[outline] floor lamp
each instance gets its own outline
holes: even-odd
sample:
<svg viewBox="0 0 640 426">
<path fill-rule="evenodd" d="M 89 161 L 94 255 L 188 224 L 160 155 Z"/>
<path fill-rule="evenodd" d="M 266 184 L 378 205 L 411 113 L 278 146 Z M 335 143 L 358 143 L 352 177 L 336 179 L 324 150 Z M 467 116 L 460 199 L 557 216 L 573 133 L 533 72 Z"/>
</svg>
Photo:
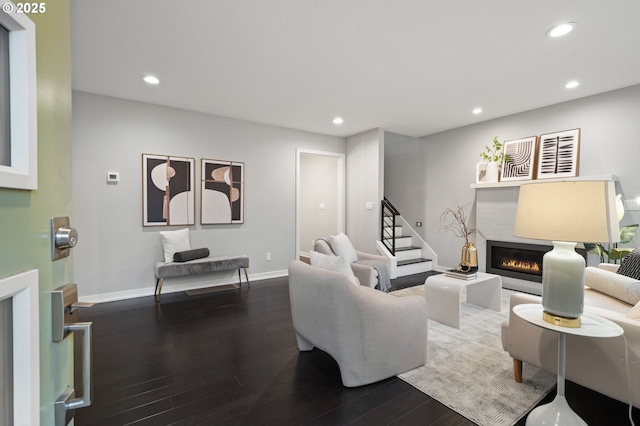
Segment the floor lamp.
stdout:
<svg viewBox="0 0 640 426">
<path fill-rule="evenodd" d="M 552 241 L 554 248 L 544 255 L 542 271 L 542 303 L 544 311 L 543 319 L 553 324 L 566 327 L 580 327 L 580 317 L 583 313 L 584 297 L 584 279 L 585 259 L 574 250 L 577 242 L 606 243 L 619 241 L 619 232 L 614 183 L 610 181 L 589 181 L 585 180 L 535 183 L 522 185 L 519 194 L 514 231 L 515 236 L 525 238 Z"/>
</svg>

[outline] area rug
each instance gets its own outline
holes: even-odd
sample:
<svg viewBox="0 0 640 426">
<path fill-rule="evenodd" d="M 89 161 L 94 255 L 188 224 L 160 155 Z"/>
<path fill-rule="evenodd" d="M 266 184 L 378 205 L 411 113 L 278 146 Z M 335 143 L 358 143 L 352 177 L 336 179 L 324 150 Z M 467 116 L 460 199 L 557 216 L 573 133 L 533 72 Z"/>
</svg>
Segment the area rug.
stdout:
<svg viewBox="0 0 640 426">
<path fill-rule="evenodd" d="M 502 313 L 464 303 L 462 307 L 461 330 L 430 320 L 427 343 L 427 364 L 402 374 L 398 377 L 472 421 L 483 426 L 513 425 L 537 404 L 557 384 L 555 375 L 525 363 L 523 367 L 523 383 L 516 383 L 513 377 L 513 360 L 502 348 L 500 330 L 502 322 L 508 318 L 510 296 L 516 292 L 503 289 L 502 298 Z M 402 296 L 413 294 L 424 296 L 424 285 L 393 291 L 393 295 Z"/>
</svg>

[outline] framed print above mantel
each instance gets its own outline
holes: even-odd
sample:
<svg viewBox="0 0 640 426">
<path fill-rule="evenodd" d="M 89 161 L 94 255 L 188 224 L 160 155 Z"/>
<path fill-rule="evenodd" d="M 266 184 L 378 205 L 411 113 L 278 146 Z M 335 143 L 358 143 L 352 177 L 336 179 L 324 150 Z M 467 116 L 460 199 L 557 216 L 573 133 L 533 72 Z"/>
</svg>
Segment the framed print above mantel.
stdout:
<svg viewBox="0 0 640 426">
<path fill-rule="evenodd" d="M 530 180 L 534 178 L 534 173 L 535 159 L 537 144 L 537 136 L 532 136 L 515 140 L 505 141 L 503 144 L 504 160 L 502 164 L 502 181 L 507 181 Z"/>
<path fill-rule="evenodd" d="M 239 162 L 209 159 L 201 159 L 201 224 L 227 224 L 244 223 L 244 163 Z"/>
<path fill-rule="evenodd" d="M 540 135 L 538 156 L 537 179 L 561 178 L 566 177 L 574 177 L 578 176 L 580 138 L 580 128 Z"/>
</svg>

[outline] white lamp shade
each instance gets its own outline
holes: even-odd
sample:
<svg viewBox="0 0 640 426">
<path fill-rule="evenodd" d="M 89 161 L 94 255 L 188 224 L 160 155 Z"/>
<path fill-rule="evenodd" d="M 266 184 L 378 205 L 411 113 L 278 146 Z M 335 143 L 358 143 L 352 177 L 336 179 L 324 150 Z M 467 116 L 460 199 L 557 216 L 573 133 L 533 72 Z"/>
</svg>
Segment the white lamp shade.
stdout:
<svg viewBox="0 0 640 426">
<path fill-rule="evenodd" d="M 554 241 L 554 249 L 544 255 L 542 276 L 542 303 L 545 313 L 545 320 L 552 323 L 569 327 L 580 327 L 579 319 L 583 312 L 584 292 L 584 277 L 585 261 L 574 249 L 576 242 L 619 242 L 619 232 L 614 183 L 610 181 L 560 181 L 521 185 L 520 190 L 514 230 L 514 235 L 519 237 Z"/>
<path fill-rule="evenodd" d="M 518 237 L 553 241 L 582 242 L 619 242 L 619 229 L 617 220 L 616 195 L 613 181 L 562 181 L 558 182 L 532 183 L 521 186 L 519 196 L 514 231 L 514 235 Z"/>
</svg>

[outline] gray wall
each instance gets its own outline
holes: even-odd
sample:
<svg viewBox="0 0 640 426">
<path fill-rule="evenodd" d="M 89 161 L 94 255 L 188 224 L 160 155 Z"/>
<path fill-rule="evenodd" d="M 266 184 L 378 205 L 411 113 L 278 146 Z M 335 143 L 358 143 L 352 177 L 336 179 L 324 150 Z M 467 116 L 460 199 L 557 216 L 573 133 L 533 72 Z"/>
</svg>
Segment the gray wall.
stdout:
<svg viewBox="0 0 640 426">
<path fill-rule="evenodd" d="M 384 167 L 385 171 L 384 194 L 403 216 L 414 228 L 417 221 L 424 221 L 428 215 L 425 202 L 418 203 L 415 201 L 424 199 L 423 193 L 428 183 L 426 178 L 427 172 L 425 167 L 427 160 L 424 140 L 418 138 L 389 132 L 385 132 L 385 144 Z"/>
<path fill-rule="evenodd" d="M 623 194 L 623 199 L 634 199 L 640 196 L 640 184 L 638 162 L 640 155 L 640 86 L 631 87 L 460 128 L 424 137 L 419 139 L 387 135 L 385 151 L 385 193 L 397 206 L 410 223 L 420 220 L 426 223 L 421 235 L 439 255 L 439 263 L 443 266 L 455 266 L 459 261 L 461 241 L 450 233 L 440 233 L 439 217 L 446 208 L 475 202 L 476 193 L 469 185 L 475 182 L 475 167 L 485 144 L 489 144 L 494 136 L 498 136 L 501 141 L 574 128 L 581 128 L 580 176 L 611 174 L 619 176 L 618 191 Z M 640 211 L 626 212 L 622 225 L 640 222 Z M 408 189 L 401 189 L 411 174 L 420 172 L 421 167 L 425 172 L 418 179 L 422 184 L 412 183 Z M 478 236 L 476 240 L 478 247 L 484 246 L 484 240 Z M 637 236 L 630 246 L 640 246 L 640 240 Z M 475 204 L 471 213 L 475 216 Z"/>
<path fill-rule="evenodd" d="M 248 255 L 251 261 L 250 278 L 257 279 L 285 275 L 289 263 L 295 256 L 295 214 L 296 148 L 345 153 L 345 139 L 293 130 L 81 92 L 73 92 L 73 192 L 74 206 L 72 223 L 79 231 L 79 242 L 74 251 L 74 276 L 82 299 L 101 301 L 152 294 L 155 284 L 153 263 L 163 258 L 158 231 L 183 227 L 142 227 L 141 153 L 148 153 L 192 157 L 196 159 L 196 186 L 199 186 L 200 157 L 245 162 L 245 223 L 234 225 L 199 225 L 199 190 L 196 191 L 196 225 L 190 227 L 192 248 L 208 247 L 212 255 Z M 166 280 L 163 292 L 238 280 L 236 273 L 221 274 Z M 111 186 L 106 183 L 106 172 L 120 172 L 120 183 Z M 272 261 L 266 261 L 266 252 L 271 252 Z"/>
<path fill-rule="evenodd" d="M 380 129 L 373 129 L 347 138 L 346 176 L 346 207 L 347 215 L 346 232 L 355 248 L 361 251 L 371 253 L 377 253 L 375 241 L 379 239 L 380 227 L 380 201 L 383 197 L 384 175 L 384 131 Z M 366 207 L 370 203 L 371 208 Z"/>
</svg>

